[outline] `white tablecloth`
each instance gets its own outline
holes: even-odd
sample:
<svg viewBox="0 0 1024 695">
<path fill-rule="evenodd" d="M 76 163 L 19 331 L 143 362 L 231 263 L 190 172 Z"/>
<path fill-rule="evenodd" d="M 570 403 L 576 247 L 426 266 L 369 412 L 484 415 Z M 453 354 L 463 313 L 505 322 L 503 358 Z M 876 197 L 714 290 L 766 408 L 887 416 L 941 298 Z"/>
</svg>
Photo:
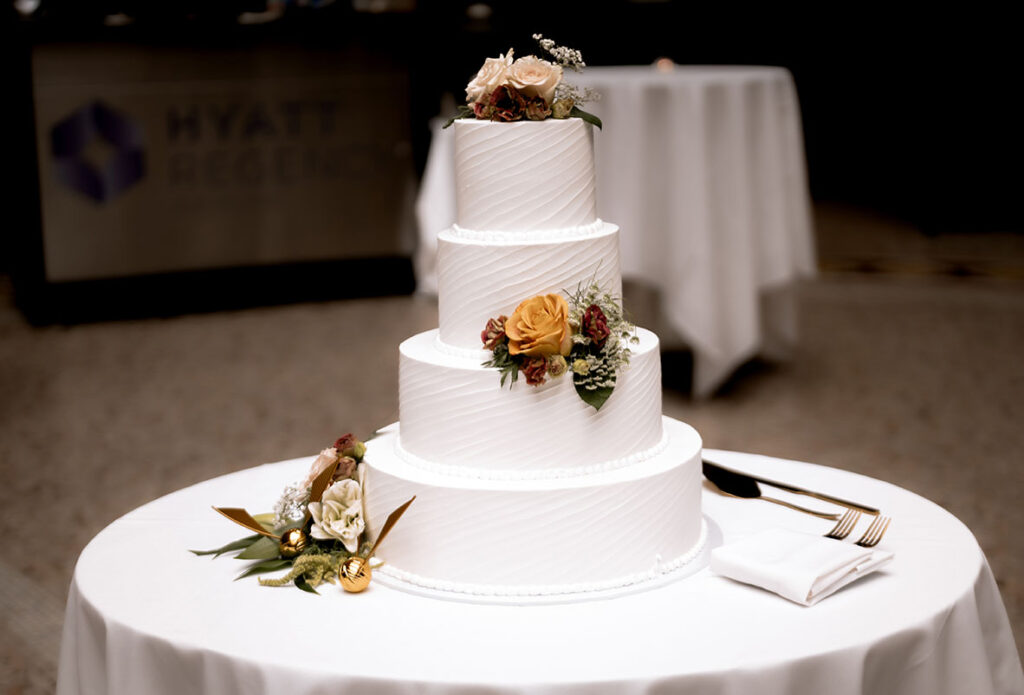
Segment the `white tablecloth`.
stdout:
<svg viewBox="0 0 1024 695">
<path fill-rule="evenodd" d="M 728 465 L 824 490 L 882 508 L 896 520 L 881 545 L 897 555 L 887 568 L 808 608 L 704 570 L 660 588 L 611 600 L 529 607 L 477 605 L 411 596 L 375 582 L 363 595 L 348 595 L 328 585 L 318 597 L 292 588 L 261 588 L 253 578 L 231 581 L 245 564 L 230 558 L 193 557 L 186 549 L 215 547 L 242 534 L 209 508 L 211 504 L 244 506 L 254 512 L 269 509 L 282 487 L 307 471 L 310 459 L 271 464 L 207 481 L 147 504 L 108 526 L 82 551 L 69 592 L 57 693 L 129 695 L 199 693 L 231 695 L 342 693 L 570 693 L 831 694 L 1007 695 L 1024 693 L 1024 679 L 1006 613 L 986 560 L 969 530 L 943 509 L 909 492 L 883 482 L 824 467 L 751 455 L 711 451 L 706 455 Z M 771 525 L 824 533 L 832 524 L 759 501 L 726 498 L 706 489 L 703 504 L 708 523 L 729 542 Z"/>
<path fill-rule="evenodd" d="M 781 354 L 797 339 L 794 297 L 786 291 L 762 297 L 768 290 L 782 289 L 798 277 L 814 274 L 815 258 L 799 104 L 790 73 L 776 67 L 677 67 L 665 73 L 646 66 L 589 68 L 566 79 L 601 92 L 602 99 L 585 107 L 601 117 L 605 127 L 595 136 L 598 216 L 619 226 L 623 275 L 649 284 L 661 292 L 661 313 L 671 336 L 661 329 L 664 344 L 682 341 L 695 351 L 694 394 L 709 395 L 741 363 L 766 349 L 771 357 Z M 416 257 L 418 287 L 426 293 L 436 293 L 435 258 L 437 233 L 455 222 L 452 129 L 442 131 L 438 120 L 417 205 L 420 242 Z"/>
</svg>

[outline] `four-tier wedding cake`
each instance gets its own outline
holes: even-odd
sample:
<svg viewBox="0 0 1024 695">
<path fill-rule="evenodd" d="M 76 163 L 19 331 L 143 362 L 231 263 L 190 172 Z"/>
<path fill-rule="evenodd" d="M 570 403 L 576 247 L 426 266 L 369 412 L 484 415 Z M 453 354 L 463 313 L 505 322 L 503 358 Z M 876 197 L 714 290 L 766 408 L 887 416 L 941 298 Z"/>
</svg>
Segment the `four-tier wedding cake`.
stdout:
<svg viewBox="0 0 1024 695">
<path fill-rule="evenodd" d="M 467 118 L 454 123 L 457 222 L 438 237 L 439 328 L 409 338 L 400 345 L 400 420 L 368 443 L 364 499 L 369 537 L 389 512 L 415 495 L 416 501 L 382 545 L 379 555 L 387 561 L 375 574 L 383 580 L 416 590 L 472 600 L 521 601 L 584 598 L 643 587 L 685 572 L 706 545 L 706 529 L 701 512 L 701 439 L 692 427 L 662 415 L 659 343 L 654 333 L 638 328 L 623 340 L 629 359 L 607 383 L 615 385 L 597 404 L 580 396 L 577 375 L 588 369 L 584 361 L 564 363 L 569 336 L 555 335 L 549 354 L 569 375 L 507 383 L 493 360 L 495 339 L 519 338 L 512 349 L 528 362 L 533 344 L 527 334 L 540 321 L 526 299 L 561 317 L 558 297 L 598 287 L 609 297 L 621 293 L 618 227 L 596 217 L 593 125 L 578 117 L 508 122 Z M 592 349 L 590 338 L 578 338 L 583 348 Z"/>
</svg>

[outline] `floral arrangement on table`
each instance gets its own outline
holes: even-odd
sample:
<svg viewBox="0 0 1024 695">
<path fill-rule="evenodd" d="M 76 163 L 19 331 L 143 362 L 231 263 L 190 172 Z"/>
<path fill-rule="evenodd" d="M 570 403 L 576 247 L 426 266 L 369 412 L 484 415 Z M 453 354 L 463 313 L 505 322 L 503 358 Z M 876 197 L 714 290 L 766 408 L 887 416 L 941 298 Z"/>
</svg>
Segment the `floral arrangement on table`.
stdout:
<svg viewBox="0 0 1024 695">
<path fill-rule="evenodd" d="M 197 555 L 220 555 L 237 551 L 236 559 L 253 561 L 236 579 L 287 569 L 283 576 L 269 579 L 259 577 L 259 584 L 266 586 L 282 586 L 290 584 L 315 594 L 318 585 L 338 582 L 347 592 L 357 593 L 365 589 L 372 577 L 371 560 L 377 547 L 415 498 L 411 499 L 390 514 L 373 545 L 364 538 L 366 529 L 363 494 L 365 444 L 350 434 L 346 434 L 317 456 L 304 479 L 286 487 L 271 513 L 252 515 L 240 508 L 214 507 L 217 512 L 254 533 L 216 549 L 192 552 Z"/>
<path fill-rule="evenodd" d="M 466 87 L 467 104 L 459 107 L 458 113 L 444 125 L 445 129 L 459 118 L 472 118 L 495 121 L 544 120 L 548 118 L 563 119 L 573 117 L 579 118 L 600 128 L 602 124 L 599 118 L 581 109 L 578 105 L 597 99 L 596 93 L 589 89 L 581 89 L 562 80 L 565 69 L 580 73 L 585 66 L 580 51 L 556 44 L 553 40 L 534 33 L 533 37 L 554 62 L 530 55 L 513 60 L 513 49 L 495 58 L 488 58 Z"/>
<path fill-rule="evenodd" d="M 628 364 L 631 352 L 629 345 L 639 342 L 634 326 L 625 319 L 619 299 L 592 283 L 588 288 L 578 287 L 575 293 L 538 295 L 521 302 L 510 316 L 502 315 L 489 319 L 481 335 L 484 348 L 492 352 L 492 356 L 483 366 L 497 368 L 501 375 L 500 384 L 512 386 L 521 372 L 530 386 L 538 386 L 570 372 L 576 392 L 584 402 L 599 410 L 613 392 L 619 371 Z"/>
</svg>

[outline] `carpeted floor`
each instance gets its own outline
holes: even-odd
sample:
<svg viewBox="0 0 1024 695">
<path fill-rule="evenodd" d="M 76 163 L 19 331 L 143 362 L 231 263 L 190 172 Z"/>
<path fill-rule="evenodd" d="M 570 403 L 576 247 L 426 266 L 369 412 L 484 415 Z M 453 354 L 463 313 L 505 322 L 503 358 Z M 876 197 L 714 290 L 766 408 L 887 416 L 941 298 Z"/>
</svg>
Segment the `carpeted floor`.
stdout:
<svg viewBox="0 0 1024 695">
<path fill-rule="evenodd" d="M 0 563 L 0 694 L 53 692 L 65 595 L 77 555 L 93 535 L 120 515 L 157 496 L 210 477 L 264 462 L 311 454 L 346 429 L 362 434 L 397 419 L 397 344 L 408 335 L 436 326 L 436 306 L 430 298 L 402 297 L 296 305 L 171 318 L 44 328 L 30 328 L 13 307 L 9 286 L 0 282 L 0 455 L 4 484 L 0 492 L 0 536 L 8 541 Z M 974 531 L 995 572 L 1020 646 L 1024 646 L 1024 510 L 1019 502 L 1024 486 L 1024 235 L 998 235 L 928 239 L 882 219 L 843 209 L 821 208 L 817 220 L 822 276 L 798 287 L 802 337 L 793 359 L 778 363 L 756 361 L 744 367 L 713 400 L 693 401 L 686 390 L 685 356 L 666 355 L 665 413 L 695 425 L 709 447 L 748 451 L 827 464 L 881 478 L 914 491 L 949 509 Z"/>
</svg>

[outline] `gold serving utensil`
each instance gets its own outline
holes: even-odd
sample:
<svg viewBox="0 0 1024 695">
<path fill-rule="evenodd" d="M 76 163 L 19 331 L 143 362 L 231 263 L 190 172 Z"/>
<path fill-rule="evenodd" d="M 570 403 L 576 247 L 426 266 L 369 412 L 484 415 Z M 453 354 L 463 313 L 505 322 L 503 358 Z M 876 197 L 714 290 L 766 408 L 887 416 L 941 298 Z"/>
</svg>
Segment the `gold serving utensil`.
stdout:
<svg viewBox="0 0 1024 695">
<path fill-rule="evenodd" d="M 781 500 L 765 497 L 761 493 L 759 484 L 768 485 L 794 494 L 806 496 L 874 516 L 881 514 L 878 509 L 822 493 L 809 490 L 785 483 L 771 480 L 729 469 L 709 461 L 702 461 L 704 476 L 725 492 L 738 497 L 762 499 L 782 504 L 819 517 L 834 520 L 839 519 L 839 514 L 830 515 L 805 509 Z"/>
</svg>

